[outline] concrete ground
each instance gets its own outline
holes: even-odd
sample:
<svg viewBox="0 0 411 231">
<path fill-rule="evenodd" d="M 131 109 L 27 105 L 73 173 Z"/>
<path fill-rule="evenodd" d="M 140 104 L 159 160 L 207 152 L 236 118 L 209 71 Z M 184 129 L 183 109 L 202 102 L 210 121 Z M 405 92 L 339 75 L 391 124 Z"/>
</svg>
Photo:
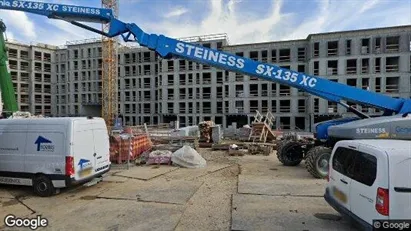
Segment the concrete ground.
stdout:
<svg viewBox="0 0 411 231">
<path fill-rule="evenodd" d="M 20 217 L 34 217 L 38 215 L 48 219 L 50 225 L 43 230 L 210 230 L 355 230 L 350 223 L 333 210 L 323 199 L 325 180 L 313 179 L 305 169 L 304 163 L 296 167 L 286 167 L 281 165 L 274 154 L 267 156 L 241 156 L 231 157 L 225 152 L 200 148 L 200 152 L 207 161 L 207 167 L 202 169 L 190 169 L 167 166 L 134 166 L 127 170 L 123 166 L 114 168 L 102 183 L 89 187 L 78 187 L 61 191 L 58 195 L 48 198 L 35 197 L 29 188 L 0 185 L 1 218 L 0 229 L 6 230 L 3 219 L 8 213 Z"/>
</svg>

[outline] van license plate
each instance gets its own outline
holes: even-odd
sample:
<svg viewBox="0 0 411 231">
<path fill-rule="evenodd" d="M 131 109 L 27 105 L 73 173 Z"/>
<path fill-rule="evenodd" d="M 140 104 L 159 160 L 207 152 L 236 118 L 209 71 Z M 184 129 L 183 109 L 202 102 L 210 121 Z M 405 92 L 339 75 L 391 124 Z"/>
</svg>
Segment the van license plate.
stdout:
<svg viewBox="0 0 411 231">
<path fill-rule="evenodd" d="M 90 175 L 92 171 L 92 168 L 87 168 L 89 169 L 81 170 L 83 171 L 79 172 L 79 176 L 81 177 L 85 177 Z"/>
<path fill-rule="evenodd" d="M 339 200 L 344 203 L 347 203 L 347 196 L 342 192 L 336 188 L 334 188 L 333 193 L 335 197 Z"/>
</svg>

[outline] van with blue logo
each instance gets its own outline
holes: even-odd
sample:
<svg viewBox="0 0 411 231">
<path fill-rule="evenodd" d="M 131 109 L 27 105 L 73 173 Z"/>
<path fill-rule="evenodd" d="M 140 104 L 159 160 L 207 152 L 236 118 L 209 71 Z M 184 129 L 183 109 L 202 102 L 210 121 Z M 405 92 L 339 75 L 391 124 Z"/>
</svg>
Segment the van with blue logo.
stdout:
<svg viewBox="0 0 411 231">
<path fill-rule="evenodd" d="M 32 186 L 36 194 L 40 196 L 50 196 L 55 194 L 59 189 L 89 182 L 96 178 L 101 176 L 109 171 L 111 167 L 109 145 L 109 138 L 107 128 L 105 122 L 102 118 L 90 117 L 69 117 L 67 118 L 34 118 L 6 119 L 0 120 L 0 184 L 8 184 Z"/>
</svg>

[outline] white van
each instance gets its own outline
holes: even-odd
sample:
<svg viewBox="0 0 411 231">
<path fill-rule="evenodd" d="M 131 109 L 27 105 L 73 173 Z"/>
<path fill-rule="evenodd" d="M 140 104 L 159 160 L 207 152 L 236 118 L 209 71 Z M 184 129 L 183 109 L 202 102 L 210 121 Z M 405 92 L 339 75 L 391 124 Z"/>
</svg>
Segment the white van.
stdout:
<svg viewBox="0 0 411 231">
<path fill-rule="evenodd" d="M 33 186 L 35 193 L 41 196 L 50 196 L 56 193 L 56 189 L 67 187 L 74 185 L 88 182 L 95 178 L 100 176 L 109 171 L 111 166 L 109 147 L 109 139 L 107 129 L 105 122 L 102 118 L 82 117 L 75 117 L 71 118 L 34 118 L 6 119 L 0 120 L 0 183 L 7 184 L 22 185 Z"/>
<path fill-rule="evenodd" d="M 371 230 L 374 225 L 377 227 L 376 220 L 396 220 L 411 219 L 411 141 L 391 140 L 352 140 L 348 141 L 340 141 L 334 146 L 330 160 L 328 180 L 324 197 L 327 202 L 336 210 L 343 215 L 347 215 L 352 218 L 366 230 Z M 379 224 L 383 227 L 382 223 Z"/>
</svg>

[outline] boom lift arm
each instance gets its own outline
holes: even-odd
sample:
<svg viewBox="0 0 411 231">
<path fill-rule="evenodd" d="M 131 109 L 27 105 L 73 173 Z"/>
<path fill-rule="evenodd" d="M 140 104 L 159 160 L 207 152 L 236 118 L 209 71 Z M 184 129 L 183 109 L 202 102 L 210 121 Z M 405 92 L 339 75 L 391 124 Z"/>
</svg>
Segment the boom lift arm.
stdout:
<svg viewBox="0 0 411 231">
<path fill-rule="evenodd" d="M 7 48 L 5 42 L 5 38 L 4 34 L 6 30 L 5 24 L 0 20 L 0 87 L 2 98 L 3 104 L 4 106 L 3 111 L 11 114 L 18 111 L 18 104 L 15 95 L 15 93 L 10 73 L 8 65 Z"/>
<path fill-rule="evenodd" d="M 134 23 L 125 23 L 113 17 L 112 10 L 106 9 L 28 1 L 4 0 L 0 0 L 0 9 L 17 10 L 47 16 L 48 18 L 65 20 L 77 26 L 109 37 L 122 36 L 123 40 L 127 42 L 131 41 L 139 44 L 157 52 L 160 56 L 167 59 L 177 57 L 246 75 L 252 76 L 296 88 L 325 99 L 339 104 L 363 118 L 369 118 L 369 116 L 355 109 L 348 106 L 344 101 L 370 106 L 384 110 L 386 114 L 399 113 L 407 113 L 411 112 L 411 100 L 405 99 L 398 99 L 342 84 L 318 77 L 308 75 L 279 67 L 275 65 L 255 61 L 251 59 L 181 41 L 161 35 L 151 34 L 146 33 Z M 106 33 L 77 21 L 103 23 L 110 23 L 110 31 Z"/>
</svg>

